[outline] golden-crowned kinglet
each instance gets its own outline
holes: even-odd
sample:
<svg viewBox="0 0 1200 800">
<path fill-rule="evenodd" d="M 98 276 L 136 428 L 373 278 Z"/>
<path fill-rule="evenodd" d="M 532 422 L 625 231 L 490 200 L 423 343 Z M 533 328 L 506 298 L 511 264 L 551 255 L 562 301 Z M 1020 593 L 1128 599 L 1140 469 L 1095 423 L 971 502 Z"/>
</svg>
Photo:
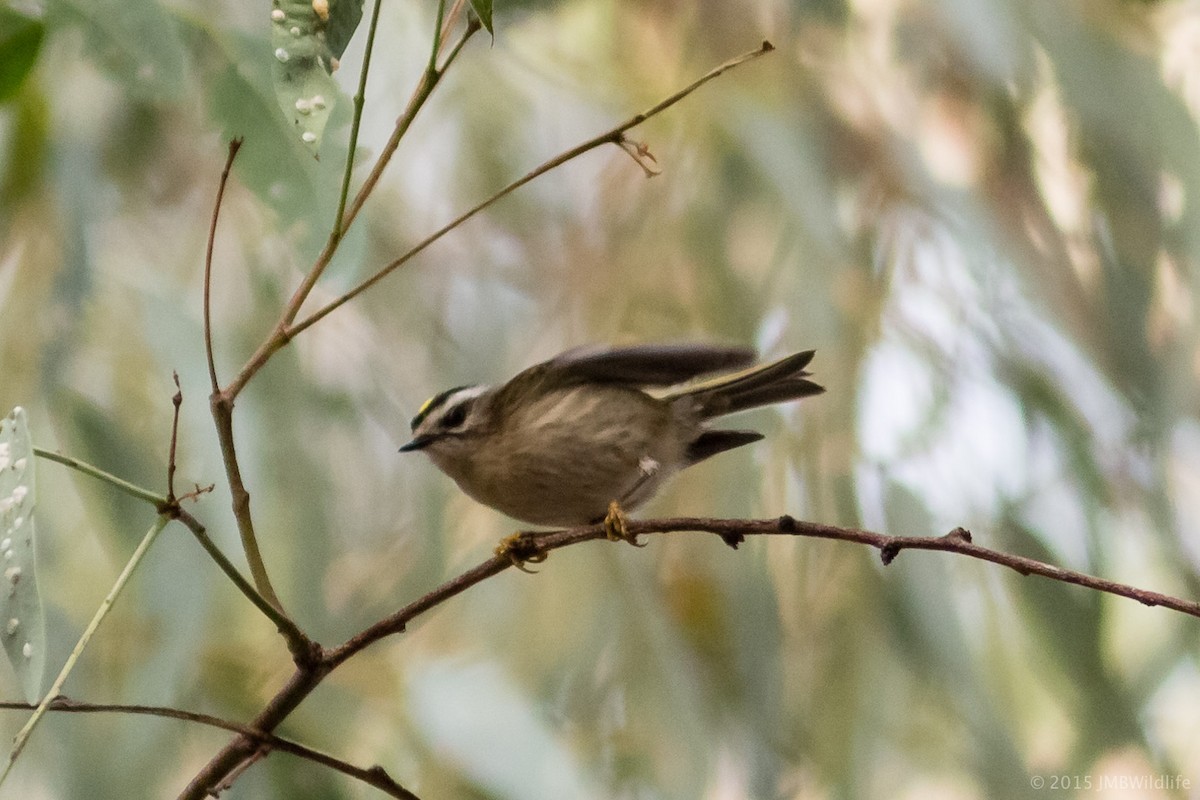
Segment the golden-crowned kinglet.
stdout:
<svg viewBox="0 0 1200 800">
<path fill-rule="evenodd" d="M 414 436 L 400 451 L 421 450 L 469 496 L 516 519 L 539 525 L 572 526 L 600 522 L 613 500 L 628 511 L 646 503 L 670 476 L 711 456 L 764 438 L 755 431 L 708 429 L 704 423 L 712 418 L 768 404 L 794 400 L 825 391 L 805 377 L 814 351 L 800 352 L 768 364 L 749 367 L 756 354 L 747 348 L 682 344 L 620 348 L 588 347 L 573 349 L 523 371 L 501 386 L 459 386 L 429 398 L 410 422 Z M 677 385 L 703 375 L 742 368 L 709 380 Z"/>
</svg>

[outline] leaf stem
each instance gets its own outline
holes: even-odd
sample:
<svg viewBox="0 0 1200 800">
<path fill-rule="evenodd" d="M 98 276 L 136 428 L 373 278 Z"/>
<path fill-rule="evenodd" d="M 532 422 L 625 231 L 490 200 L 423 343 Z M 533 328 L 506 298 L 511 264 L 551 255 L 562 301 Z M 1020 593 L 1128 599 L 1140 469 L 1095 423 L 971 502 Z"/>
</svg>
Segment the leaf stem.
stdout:
<svg viewBox="0 0 1200 800">
<path fill-rule="evenodd" d="M 158 516 L 133 553 L 81 636 L 53 683 L 29 719 L 16 736 L 6 765 L 0 776 L 0 786 L 4 782 L 36 726 L 46 712 L 49 705 L 58 694 L 77 661 L 120 594 L 133 572 L 141 562 L 153 542 L 170 521 L 170 515 L 163 513 Z"/>
<path fill-rule="evenodd" d="M 168 503 L 168 498 L 138 486 L 78 459 L 38 447 L 34 447 L 32 452 L 40 458 L 59 463 L 89 476 L 100 480 L 129 495 L 149 503 L 159 509 L 165 507 Z"/>
<path fill-rule="evenodd" d="M 361 122 L 365 104 L 365 93 L 374 43 L 376 36 L 382 0 L 375 0 L 369 24 L 357 91 L 353 99 L 353 113 L 347 153 L 337 208 L 327 248 L 331 245 L 335 248 L 343 235 L 346 225 L 344 218 L 346 203 L 348 198 Z"/>
</svg>

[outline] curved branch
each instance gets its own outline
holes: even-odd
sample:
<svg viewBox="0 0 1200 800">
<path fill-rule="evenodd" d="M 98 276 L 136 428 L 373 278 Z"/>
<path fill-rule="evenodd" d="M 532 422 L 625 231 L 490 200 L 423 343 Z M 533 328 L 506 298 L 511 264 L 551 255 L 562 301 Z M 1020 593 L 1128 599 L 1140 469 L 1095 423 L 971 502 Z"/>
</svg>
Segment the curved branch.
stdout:
<svg viewBox="0 0 1200 800">
<path fill-rule="evenodd" d="M 174 719 L 208 726 L 240 734 L 256 740 L 260 746 L 276 751 L 284 752 L 338 771 L 402 800 L 419 800 L 417 796 L 395 782 L 381 766 L 361 768 L 316 749 L 215 716 L 168 707 L 133 704 L 109 704 L 80 702 L 61 695 L 52 700 L 48 706 L 48 711 L 71 713 L 118 713 Z M 33 710 L 32 704 L 0 701 L 0 709 L 17 710 Z"/>
<path fill-rule="evenodd" d="M 890 564 L 902 550 L 932 550 L 949 552 L 998 564 L 1024 575 L 1035 575 L 1133 599 L 1147 606 L 1163 606 L 1200 619 L 1200 603 L 1130 586 L 975 544 L 970 533 L 960 527 L 941 537 L 889 536 L 865 530 L 801 521 L 787 515 L 776 518 L 755 520 L 682 517 L 626 522 L 626 530 L 632 540 L 641 535 L 695 532 L 717 535 L 734 550 L 749 536 L 780 535 L 839 540 L 877 548 L 884 564 Z M 301 665 L 253 722 L 252 729 L 270 732 L 332 671 L 364 649 L 386 637 L 403 632 L 413 619 L 504 570 L 544 560 L 552 550 L 607 537 L 604 524 L 547 532 L 523 532 L 503 541 L 496 554 L 358 633 L 338 647 L 323 651 L 317 664 Z M 192 782 L 179 798 L 200 800 L 256 751 L 257 743 L 252 737 L 239 736 L 229 743 Z"/>
<path fill-rule="evenodd" d="M 749 535 L 786 535 L 837 540 L 868 545 L 877 549 L 884 564 L 889 564 L 905 549 L 951 552 L 1004 566 L 1024 575 L 1036 575 L 1135 600 L 1147 606 L 1162 606 L 1200 619 L 1200 603 L 1146 590 L 975 544 L 969 531 L 959 527 L 940 537 L 894 536 L 863 530 L 803 521 L 785 515 L 778 518 L 758 520 L 740 520 L 690 517 L 627 521 L 626 530 L 630 536 L 686 532 L 709 533 L 720 537 L 734 550 Z M 607 538 L 605 527 L 600 525 L 549 532 L 522 533 L 510 540 L 504 552 L 451 580 L 327 652 L 326 658 L 335 666 L 380 639 L 403 631 L 413 618 L 481 581 L 509 567 L 544 560 L 551 551 L 582 542 Z"/>
<path fill-rule="evenodd" d="M 211 284 L 213 255 L 217 225 L 226 187 L 233 163 L 243 142 L 243 138 L 235 137 L 228 144 L 227 160 L 219 180 L 218 190 L 214 204 L 206 247 L 203 283 L 203 325 L 205 349 L 212 391 L 218 391 L 219 385 L 214 359 L 211 323 Z"/>
</svg>

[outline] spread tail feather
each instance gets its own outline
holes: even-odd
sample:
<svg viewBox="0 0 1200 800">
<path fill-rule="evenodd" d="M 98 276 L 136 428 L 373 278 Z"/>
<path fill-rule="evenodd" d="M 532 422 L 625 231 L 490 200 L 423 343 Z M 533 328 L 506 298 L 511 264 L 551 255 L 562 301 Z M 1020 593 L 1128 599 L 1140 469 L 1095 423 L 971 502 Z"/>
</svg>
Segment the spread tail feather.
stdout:
<svg viewBox="0 0 1200 800">
<path fill-rule="evenodd" d="M 711 418 L 771 404 L 799 399 L 825 392 L 823 387 L 807 379 L 809 373 L 804 369 L 812 359 L 815 351 L 810 350 L 797 353 L 776 361 L 680 388 L 668 396 L 673 397 L 687 396 L 694 400 L 702 417 Z"/>
</svg>

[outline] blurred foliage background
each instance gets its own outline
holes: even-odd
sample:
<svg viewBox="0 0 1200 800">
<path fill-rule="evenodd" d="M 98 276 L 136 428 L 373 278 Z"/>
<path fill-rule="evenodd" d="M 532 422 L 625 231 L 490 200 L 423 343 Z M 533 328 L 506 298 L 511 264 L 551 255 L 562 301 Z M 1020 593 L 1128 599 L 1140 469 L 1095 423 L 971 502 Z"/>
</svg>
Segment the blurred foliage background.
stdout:
<svg viewBox="0 0 1200 800">
<path fill-rule="evenodd" d="M 657 101 L 721 61 L 771 39 L 779 51 L 732 72 L 638 130 L 665 171 L 652 181 L 616 147 L 590 153 L 508 198 L 297 339 L 242 393 L 234 422 L 264 554 L 283 599 L 309 633 L 331 645 L 481 559 L 515 524 L 466 499 L 424 459 L 396 454 L 416 405 L 445 386 L 503 379 L 527 364 L 583 342 L 709 339 L 752 343 L 771 356 L 813 346 L 825 397 L 748 417 L 769 439 L 691 470 L 646 513 L 795 516 L 895 533 L 937 535 L 962 524 L 984 544 L 1185 597 L 1200 596 L 1200 421 L 1196 293 L 1200 255 L 1200 3 L 1100 0 L 573 0 L 497 3 L 495 44 L 477 35 L 422 114 L 316 293 L 331 298 L 525 170 Z M 1196 620 L 943 554 L 905 553 L 885 570 L 867 549 L 823 540 L 757 540 L 733 552 L 712 536 L 657 537 L 643 550 L 597 543 L 554 554 L 535 577 L 508 572 L 450 602 L 336 672 L 280 731 L 364 766 L 377 762 L 423 798 L 961 798 L 1079 796 L 1200 797 L 1200 627 Z M 210 0 L 48 0 L 12 3 L 0 21 L 0 409 L 27 407 L 36 440 L 152 488 L 163 487 L 174 369 L 185 389 L 179 480 L 218 485 L 193 510 L 241 564 L 208 406 L 200 321 L 203 249 L 227 138 L 245 136 L 218 234 L 214 296 L 218 370 L 228 380 L 266 332 L 328 234 L 348 132 L 349 94 L 340 97 L 317 161 L 291 134 L 270 90 L 269 4 Z M 76 700 L 165 704 L 246 720 L 292 669 L 275 631 L 228 584 L 181 527 L 163 536 L 65 688 Z M 219 732 L 135 716 L 53 715 L 36 734 L 10 788 L 28 799 L 171 797 L 227 737 Z M 60 664 L 154 512 L 45 461 L 39 465 L 41 581 L 49 602 L 50 665 Z M 427 59 L 433 0 L 384 0 L 358 160 L 371 163 Z M 288 755 L 273 755 L 239 780 L 228 798 L 366 798 L 374 791 Z M 348 94 L 358 77 L 364 26 L 334 76 Z M 1120 793 L 1115 782 L 1162 777 L 1190 780 Z M 24 719 L 6 711 L 4 737 Z M 20 694 L 0 669 L 4 696 Z"/>
</svg>

